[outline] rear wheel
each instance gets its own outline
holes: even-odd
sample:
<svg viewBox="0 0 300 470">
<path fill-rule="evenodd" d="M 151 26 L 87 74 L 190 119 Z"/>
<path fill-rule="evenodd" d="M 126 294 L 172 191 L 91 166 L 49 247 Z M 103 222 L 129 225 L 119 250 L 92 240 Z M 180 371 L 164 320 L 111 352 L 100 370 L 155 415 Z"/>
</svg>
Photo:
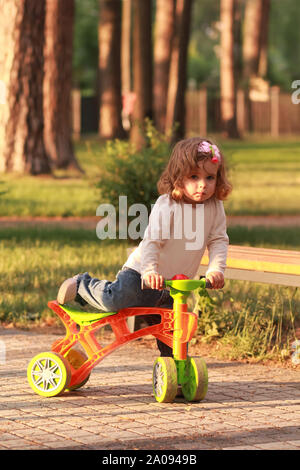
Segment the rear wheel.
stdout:
<svg viewBox="0 0 300 470">
<path fill-rule="evenodd" d="M 82 352 L 74 348 L 71 348 L 68 352 L 65 357 L 67 360 L 75 370 L 79 369 L 84 362 L 88 359 L 88 357 L 85 352 Z M 89 379 L 91 373 L 87 373 L 89 374 L 82 380 L 78 383 L 76 383 L 65 389 L 68 391 L 73 391 L 78 389 L 85 385 Z"/>
<path fill-rule="evenodd" d="M 46 397 L 52 397 L 61 394 L 70 383 L 71 375 L 71 370 L 68 362 L 61 354 L 50 352 L 45 352 L 39 354 L 32 359 L 29 364 L 27 370 L 27 376 L 29 384 L 36 394 Z"/>
</svg>

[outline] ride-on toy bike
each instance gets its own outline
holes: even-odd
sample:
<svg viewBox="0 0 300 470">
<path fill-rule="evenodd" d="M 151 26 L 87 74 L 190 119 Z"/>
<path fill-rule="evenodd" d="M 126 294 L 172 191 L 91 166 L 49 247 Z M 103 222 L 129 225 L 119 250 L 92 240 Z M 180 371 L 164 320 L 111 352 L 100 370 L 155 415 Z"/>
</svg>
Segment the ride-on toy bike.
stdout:
<svg viewBox="0 0 300 470">
<path fill-rule="evenodd" d="M 166 286 L 170 288 L 170 294 L 174 300 L 173 310 L 161 308 L 136 307 L 123 309 L 118 312 L 108 312 L 90 313 L 79 311 L 53 301 L 47 304 L 60 318 L 66 327 L 66 333 L 65 337 L 54 342 L 50 352 L 40 353 L 31 360 L 28 366 L 27 375 L 30 386 L 36 393 L 45 397 L 52 397 L 60 394 L 65 390 L 70 391 L 78 389 L 88 381 L 92 369 L 109 354 L 122 345 L 143 336 L 151 334 L 156 338 L 173 348 L 173 357 L 160 357 L 155 360 L 153 370 L 153 388 L 155 399 L 159 402 L 172 402 L 176 396 L 180 384 L 184 397 L 189 401 L 198 401 L 203 400 L 207 392 L 208 380 L 207 368 L 204 360 L 199 357 L 189 357 L 187 353 L 187 346 L 197 329 L 197 314 L 187 312 L 187 299 L 192 290 L 202 287 L 211 287 L 206 279 L 195 280 L 189 279 L 176 279 L 176 275 L 174 279 L 165 281 Z M 161 323 L 146 327 L 134 332 L 130 332 L 126 321 L 129 316 L 159 314 L 161 318 Z M 116 340 L 102 348 L 93 334 L 107 324 L 111 325 Z M 85 352 L 74 348 L 79 343 Z"/>
</svg>

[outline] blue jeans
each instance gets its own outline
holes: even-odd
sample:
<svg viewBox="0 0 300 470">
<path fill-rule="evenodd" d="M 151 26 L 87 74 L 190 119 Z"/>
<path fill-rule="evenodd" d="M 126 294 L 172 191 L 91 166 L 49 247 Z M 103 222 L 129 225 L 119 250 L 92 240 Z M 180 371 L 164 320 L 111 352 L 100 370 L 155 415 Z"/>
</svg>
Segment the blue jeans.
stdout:
<svg viewBox="0 0 300 470">
<path fill-rule="evenodd" d="M 76 300 L 83 305 L 88 304 L 99 310 L 107 312 L 117 311 L 124 308 L 135 307 L 150 307 L 173 308 L 173 300 L 167 290 L 141 289 L 141 277 L 138 272 L 130 268 L 123 268 L 117 275 L 116 280 L 112 282 L 107 280 L 100 280 L 96 278 L 92 278 L 88 273 L 80 274 L 77 279 L 77 295 Z M 162 356 L 172 356 L 172 349 L 157 339 L 157 344 Z M 160 323 L 161 316 L 157 314 L 146 315 L 142 318 L 150 325 Z"/>
</svg>

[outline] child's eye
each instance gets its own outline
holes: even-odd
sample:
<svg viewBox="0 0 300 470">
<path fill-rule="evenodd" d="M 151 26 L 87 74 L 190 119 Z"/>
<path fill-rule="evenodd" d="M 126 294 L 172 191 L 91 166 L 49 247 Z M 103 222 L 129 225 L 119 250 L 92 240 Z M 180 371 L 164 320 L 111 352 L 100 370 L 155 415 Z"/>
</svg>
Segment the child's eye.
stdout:
<svg viewBox="0 0 300 470">
<path fill-rule="evenodd" d="M 209 175 L 208 177 L 207 175 L 207 180 L 211 181 L 215 179 L 215 176 L 211 175 Z"/>
<path fill-rule="evenodd" d="M 191 174 L 190 179 L 194 180 L 198 179 L 198 175 L 192 175 Z"/>
</svg>

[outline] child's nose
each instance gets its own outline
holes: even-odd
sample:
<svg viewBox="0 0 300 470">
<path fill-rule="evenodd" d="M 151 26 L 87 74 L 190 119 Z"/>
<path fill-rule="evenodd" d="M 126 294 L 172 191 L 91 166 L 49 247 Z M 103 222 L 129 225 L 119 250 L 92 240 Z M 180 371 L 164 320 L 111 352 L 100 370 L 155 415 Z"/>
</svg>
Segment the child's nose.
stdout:
<svg viewBox="0 0 300 470">
<path fill-rule="evenodd" d="M 206 185 L 206 181 L 204 179 L 200 179 L 199 182 L 199 186 L 200 188 L 204 188 Z"/>
</svg>

